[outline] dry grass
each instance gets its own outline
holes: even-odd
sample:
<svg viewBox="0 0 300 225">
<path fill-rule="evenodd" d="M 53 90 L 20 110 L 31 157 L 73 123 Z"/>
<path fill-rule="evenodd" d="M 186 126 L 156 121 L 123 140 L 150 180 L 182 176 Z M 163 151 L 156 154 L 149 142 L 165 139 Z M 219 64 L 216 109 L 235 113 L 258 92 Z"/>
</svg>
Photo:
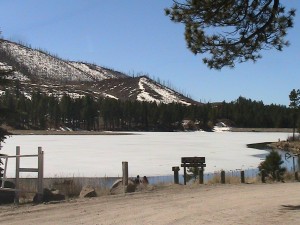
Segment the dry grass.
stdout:
<svg viewBox="0 0 300 225">
<path fill-rule="evenodd" d="M 65 195 L 66 199 L 75 198 L 79 196 L 80 192 L 84 186 L 88 185 L 94 187 L 98 196 L 110 195 L 110 185 L 111 181 L 110 178 L 96 178 L 76 177 L 68 178 L 57 177 L 53 178 L 44 178 L 44 186 L 45 188 L 58 190 L 61 194 Z M 26 192 L 20 192 L 19 195 L 20 199 L 20 203 L 27 203 L 31 202 L 37 190 L 37 178 L 20 178 L 20 190 L 26 190 Z M 206 180 L 205 178 L 204 184 L 208 185 L 221 184 L 221 176 L 220 172 L 216 172 L 210 175 L 206 175 Z M 235 174 L 227 173 L 226 172 L 225 181 L 226 184 L 241 184 L 241 178 Z M 289 182 L 295 182 L 295 172 L 286 172 L 284 176 L 284 181 Z M 261 183 L 261 177 L 259 176 L 254 177 L 245 177 L 245 183 Z M 165 183 L 162 179 L 157 179 L 156 187 L 163 186 L 167 184 L 172 184 L 169 179 Z M 190 184 L 193 185 L 199 184 L 199 179 Z M 271 183 L 276 182 L 268 178 L 267 183 Z"/>
<path fill-rule="evenodd" d="M 220 184 L 221 182 L 221 178 L 220 173 L 213 173 L 215 174 L 211 177 L 209 177 L 206 183 L 209 184 Z"/>
<path fill-rule="evenodd" d="M 284 180 L 287 181 L 291 181 L 295 182 L 296 181 L 295 177 L 295 173 L 293 172 L 286 172 L 284 175 Z"/>
<path fill-rule="evenodd" d="M 78 197 L 83 187 L 87 185 L 94 187 L 97 194 L 97 196 L 102 196 L 110 194 L 109 186 L 105 178 L 87 178 L 83 177 L 63 178 L 56 177 L 54 178 L 44 178 L 44 187 L 51 190 L 55 190 L 59 193 L 64 195 L 66 199 L 74 198 Z M 32 202 L 34 197 L 37 192 L 37 178 L 20 178 L 19 189 L 22 190 L 19 194 L 19 201 L 22 205 L 22 203 L 28 203 Z M 14 182 L 14 179 L 9 179 L 13 182 Z"/>
</svg>

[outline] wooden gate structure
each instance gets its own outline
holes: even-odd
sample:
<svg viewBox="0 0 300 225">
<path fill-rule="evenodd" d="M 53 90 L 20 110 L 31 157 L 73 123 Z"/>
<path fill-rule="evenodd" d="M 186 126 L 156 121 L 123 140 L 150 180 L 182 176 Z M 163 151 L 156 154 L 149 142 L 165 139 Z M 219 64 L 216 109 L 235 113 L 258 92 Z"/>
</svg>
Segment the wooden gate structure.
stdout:
<svg viewBox="0 0 300 225">
<path fill-rule="evenodd" d="M 205 161 L 205 157 L 182 157 L 181 160 L 181 167 L 184 167 L 184 185 L 186 185 L 187 175 L 186 168 L 189 167 L 199 168 L 199 166 L 202 170 L 203 173 L 203 168 L 206 167 Z"/>
<path fill-rule="evenodd" d="M 21 155 L 20 152 L 20 146 L 16 146 L 16 155 L 14 156 L 2 155 L 0 158 L 4 159 L 5 161 L 3 175 L 2 179 L 1 177 L 2 183 L 0 187 L 0 190 L 7 191 L 14 191 L 15 193 L 15 204 L 19 204 L 19 192 L 30 192 L 25 190 L 20 190 L 19 179 L 20 181 L 20 172 L 36 172 L 38 173 L 37 184 L 37 190 L 38 202 L 42 202 L 41 201 L 43 197 L 43 184 L 44 162 L 44 152 L 43 152 L 41 147 L 38 147 L 38 154 L 32 155 Z M 16 160 L 15 187 L 14 189 L 10 188 L 5 188 L 5 182 L 7 179 L 6 175 L 8 160 L 10 158 L 15 158 Z M 28 157 L 37 157 L 38 159 L 38 167 L 36 168 L 20 168 L 20 160 L 21 158 L 25 158 Z"/>
</svg>

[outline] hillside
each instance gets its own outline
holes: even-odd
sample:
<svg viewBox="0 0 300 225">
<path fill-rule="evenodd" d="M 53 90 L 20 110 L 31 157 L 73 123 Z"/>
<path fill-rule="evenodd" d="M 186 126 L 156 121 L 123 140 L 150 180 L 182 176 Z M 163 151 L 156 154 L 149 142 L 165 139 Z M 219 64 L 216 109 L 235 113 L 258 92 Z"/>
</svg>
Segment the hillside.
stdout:
<svg viewBox="0 0 300 225">
<path fill-rule="evenodd" d="M 131 77 L 123 73 L 88 63 L 64 60 L 43 51 L 34 49 L 23 45 L 0 39 L 0 70 L 11 70 L 11 74 L 10 79 L 19 81 L 18 86 L 20 91 L 30 97 L 33 91 L 39 91 L 59 97 L 66 94 L 76 98 L 88 94 L 92 95 L 97 98 L 101 97 L 118 99 L 123 100 L 133 100 L 151 102 L 164 103 L 168 104 L 174 102 L 189 105 L 198 103 L 184 96 L 179 93 L 164 86 L 145 76 L 135 77 Z M 1 87 L 0 93 L 6 90 Z M 11 89 L 16 87 L 10 87 Z"/>
</svg>

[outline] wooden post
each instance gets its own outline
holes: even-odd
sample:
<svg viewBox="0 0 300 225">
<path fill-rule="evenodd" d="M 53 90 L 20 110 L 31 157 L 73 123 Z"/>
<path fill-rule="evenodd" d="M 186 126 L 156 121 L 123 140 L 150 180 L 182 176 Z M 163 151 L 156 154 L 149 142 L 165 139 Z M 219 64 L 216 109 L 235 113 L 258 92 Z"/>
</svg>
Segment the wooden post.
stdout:
<svg viewBox="0 0 300 225">
<path fill-rule="evenodd" d="M 128 186 L 128 162 L 124 162 L 126 161 L 122 162 L 122 171 L 123 175 L 122 178 L 123 184 L 124 186 Z"/>
<path fill-rule="evenodd" d="M 261 172 L 261 179 L 262 183 L 266 183 L 266 174 L 265 170 L 262 169 Z"/>
<path fill-rule="evenodd" d="M 38 202 L 42 202 L 43 196 L 43 179 L 44 167 L 43 163 L 44 165 L 44 152 L 42 151 L 42 147 L 38 147 Z"/>
<path fill-rule="evenodd" d="M 20 152 L 20 146 L 17 146 L 16 149 L 16 166 L 15 183 L 15 189 L 16 189 L 15 193 L 15 197 L 14 202 L 15 204 L 19 204 L 19 177 L 20 161 L 20 156 L 19 158 Z"/>
<path fill-rule="evenodd" d="M 280 181 L 280 174 L 279 170 L 276 170 L 275 172 L 277 182 L 278 181 Z"/>
<path fill-rule="evenodd" d="M 199 169 L 199 184 L 203 184 L 204 182 L 203 181 L 204 171 L 202 167 L 200 168 Z"/>
<path fill-rule="evenodd" d="M 295 181 L 299 181 L 298 172 L 295 172 Z"/>
<path fill-rule="evenodd" d="M 179 184 L 179 172 L 180 168 L 177 166 L 173 167 L 172 166 L 172 171 L 174 171 L 174 184 Z"/>
<path fill-rule="evenodd" d="M 184 185 L 186 185 L 186 181 L 187 177 L 186 178 L 187 175 L 186 170 L 186 166 L 184 164 Z"/>
<path fill-rule="evenodd" d="M 221 173 L 221 183 L 224 184 L 225 184 L 225 171 L 222 170 Z"/>
<path fill-rule="evenodd" d="M 245 174 L 243 170 L 241 172 L 241 183 L 245 183 Z"/>
<path fill-rule="evenodd" d="M 293 155 L 292 159 L 293 157 L 293 170 L 295 173 L 295 157 Z"/>
</svg>

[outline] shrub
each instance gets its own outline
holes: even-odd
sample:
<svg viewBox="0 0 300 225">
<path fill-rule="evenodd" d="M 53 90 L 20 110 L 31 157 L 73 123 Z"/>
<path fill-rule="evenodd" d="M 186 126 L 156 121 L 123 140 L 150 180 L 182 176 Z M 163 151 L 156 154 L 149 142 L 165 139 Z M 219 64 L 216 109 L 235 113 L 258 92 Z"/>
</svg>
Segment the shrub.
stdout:
<svg viewBox="0 0 300 225">
<path fill-rule="evenodd" d="M 280 154 L 276 151 L 272 150 L 263 162 L 260 163 L 259 168 L 258 166 L 260 173 L 263 169 L 265 171 L 266 175 L 270 176 L 273 180 L 280 179 L 282 179 L 284 174 L 286 170 L 286 168 L 280 166 L 284 163 L 282 162 Z M 277 175 L 278 172 L 279 177 L 275 176 Z"/>
</svg>

